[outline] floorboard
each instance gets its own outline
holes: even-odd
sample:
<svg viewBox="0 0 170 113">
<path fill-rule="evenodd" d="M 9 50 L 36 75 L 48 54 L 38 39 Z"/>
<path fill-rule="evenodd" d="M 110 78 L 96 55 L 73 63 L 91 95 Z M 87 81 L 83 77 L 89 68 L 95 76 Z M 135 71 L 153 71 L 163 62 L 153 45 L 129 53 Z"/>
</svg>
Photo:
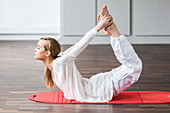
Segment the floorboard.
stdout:
<svg viewBox="0 0 170 113">
<path fill-rule="evenodd" d="M 62 105 L 56 104 L 48 104 L 35 102 L 28 99 L 28 96 L 35 93 L 51 91 L 55 91 L 59 90 L 56 86 L 50 90 L 46 88 L 45 83 L 43 78 L 44 66 L 42 62 L 34 59 L 34 53 L 33 51 L 36 46 L 37 41 L 0 41 L 0 113 L 58 113 L 95 113 L 93 112 L 102 113 L 152 113 L 150 112 L 159 113 L 170 113 L 170 104 L 144 104 L 134 105 L 136 104 L 128 105 L 93 105 L 67 104 L 69 105 L 63 104 Z M 170 91 L 170 45 L 134 45 L 135 50 L 143 62 L 143 71 L 139 81 L 126 90 L 132 91 L 136 90 L 140 90 L 145 91 L 145 90 L 154 91 Z M 90 45 L 77 57 L 76 62 L 77 66 L 80 72 L 83 76 L 88 78 L 97 73 L 109 71 L 114 68 L 120 66 L 120 64 L 115 57 L 110 45 Z M 62 45 L 62 49 L 63 51 L 71 45 Z"/>
</svg>

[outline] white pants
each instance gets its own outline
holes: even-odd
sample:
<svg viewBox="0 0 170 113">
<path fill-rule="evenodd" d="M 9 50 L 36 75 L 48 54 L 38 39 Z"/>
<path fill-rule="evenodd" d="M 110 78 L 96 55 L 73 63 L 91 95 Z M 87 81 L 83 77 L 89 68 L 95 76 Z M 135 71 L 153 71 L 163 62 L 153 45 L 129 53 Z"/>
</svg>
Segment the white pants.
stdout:
<svg viewBox="0 0 170 113">
<path fill-rule="evenodd" d="M 113 96 L 117 96 L 119 94 L 124 90 L 126 89 L 138 80 L 141 74 L 142 70 L 142 62 L 134 50 L 132 46 L 127 40 L 125 36 L 121 35 L 120 38 L 114 39 L 112 36 L 110 40 L 111 41 L 111 45 L 115 55 L 118 60 L 122 65 L 119 67 L 110 71 L 111 74 L 112 72 L 113 78 L 112 76 L 113 88 Z"/>
<path fill-rule="evenodd" d="M 119 95 L 122 91 L 126 89 L 138 80 L 140 76 L 142 69 L 142 63 L 140 59 L 134 50 L 131 44 L 129 43 L 124 35 L 122 35 L 118 38 L 109 37 L 112 39 L 110 39 L 111 45 L 115 55 L 118 60 L 122 65 L 108 72 L 103 73 L 99 73 L 95 75 L 90 78 L 91 87 L 87 89 L 95 89 L 93 90 L 87 90 L 92 92 L 88 93 L 92 95 L 96 93 L 96 95 L 103 95 L 100 97 L 106 99 L 110 100 L 113 97 Z"/>
</svg>

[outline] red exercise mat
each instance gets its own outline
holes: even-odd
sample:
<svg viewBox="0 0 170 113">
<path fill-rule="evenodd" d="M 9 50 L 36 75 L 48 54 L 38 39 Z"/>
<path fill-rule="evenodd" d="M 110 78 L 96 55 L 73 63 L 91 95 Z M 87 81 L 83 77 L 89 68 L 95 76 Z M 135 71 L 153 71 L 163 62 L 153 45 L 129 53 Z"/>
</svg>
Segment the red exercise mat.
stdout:
<svg viewBox="0 0 170 113">
<path fill-rule="evenodd" d="M 46 103 L 61 104 L 151 104 L 166 103 L 170 103 L 170 92 L 160 91 L 124 91 L 119 95 L 113 98 L 111 101 L 107 102 L 81 102 L 73 100 L 71 100 L 64 98 L 64 96 L 63 92 L 59 91 L 54 91 L 56 92 L 46 92 L 34 94 L 30 96 L 29 95 L 29 99 L 33 100 L 34 101 Z"/>
</svg>

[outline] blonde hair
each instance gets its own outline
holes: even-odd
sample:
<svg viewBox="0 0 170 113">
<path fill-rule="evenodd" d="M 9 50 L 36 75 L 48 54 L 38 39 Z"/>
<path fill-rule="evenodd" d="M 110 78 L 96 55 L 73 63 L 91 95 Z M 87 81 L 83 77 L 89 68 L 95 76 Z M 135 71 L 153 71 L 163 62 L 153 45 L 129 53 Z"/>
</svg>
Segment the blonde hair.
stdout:
<svg viewBox="0 0 170 113">
<path fill-rule="evenodd" d="M 53 39 L 55 38 L 47 37 L 43 37 L 39 40 L 47 40 L 48 42 L 49 43 L 44 46 L 45 50 L 46 51 L 50 51 L 51 53 L 51 55 L 52 59 L 56 59 L 57 57 L 61 57 L 57 55 L 61 52 L 61 47 L 57 40 Z M 54 85 L 52 77 L 52 75 L 51 71 L 47 68 L 45 70 L 44 79 L 46 82 L 47 89 L 48 88 L 52 88 Z"/>
</svg>

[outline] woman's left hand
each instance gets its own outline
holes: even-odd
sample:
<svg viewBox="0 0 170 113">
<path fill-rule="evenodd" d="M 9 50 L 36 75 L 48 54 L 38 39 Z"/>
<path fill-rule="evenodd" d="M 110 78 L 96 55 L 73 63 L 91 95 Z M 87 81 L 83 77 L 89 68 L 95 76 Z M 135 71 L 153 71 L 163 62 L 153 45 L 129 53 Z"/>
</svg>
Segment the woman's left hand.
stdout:
<svg viewBox="0 0 170 113">
<path fill-rule="evenodd" d="M 113 19 L 111 15 L 106 15 L 104 16 L 103 16 L 100 22 L 100 23 L 97 24 L 95 28 L 96 28 L 97 31 L 99 31 L 104 28 L 106 28 L 112 24 L 112 21 Z"/>
</svg>

